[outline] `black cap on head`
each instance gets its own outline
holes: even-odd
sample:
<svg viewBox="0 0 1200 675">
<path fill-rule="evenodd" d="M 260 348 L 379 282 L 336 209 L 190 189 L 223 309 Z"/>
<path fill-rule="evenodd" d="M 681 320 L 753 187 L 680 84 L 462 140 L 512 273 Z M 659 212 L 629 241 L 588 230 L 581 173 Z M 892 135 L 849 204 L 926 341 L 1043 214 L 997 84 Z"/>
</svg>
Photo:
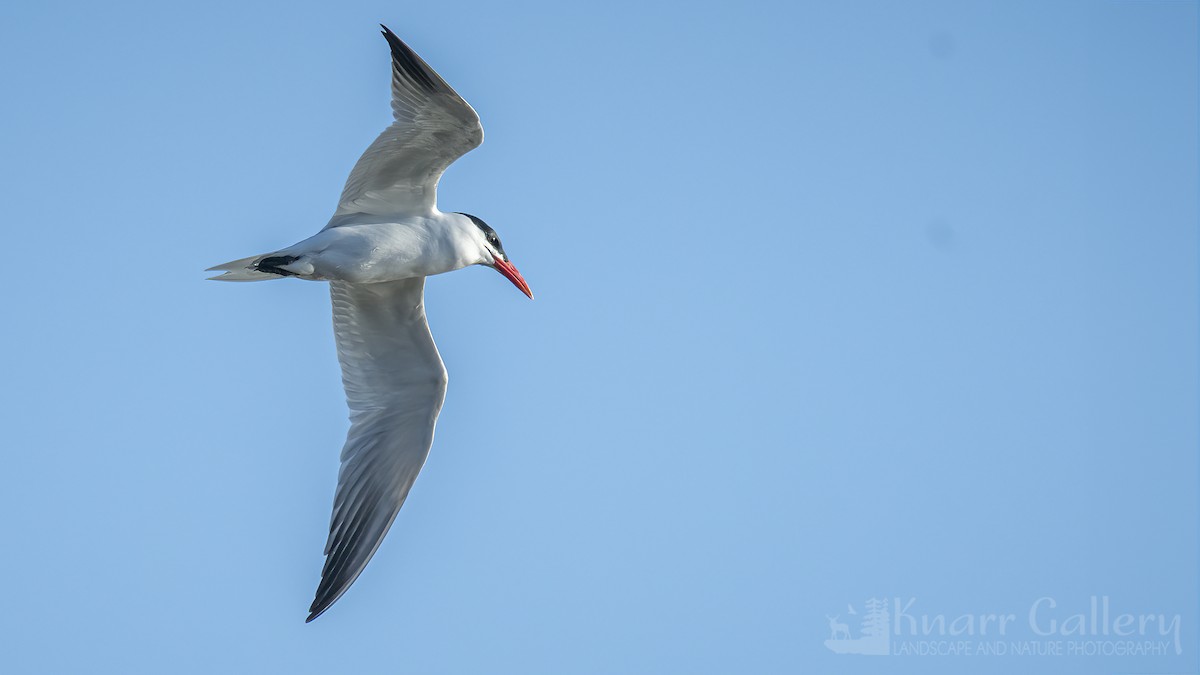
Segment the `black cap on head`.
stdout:
<svg viewBox="0 0 1200 675">
<path fill-rule="evenodd" d="M 505 261 L 509 260 L 505 253 L 495 230 L 481 219 L 473 215 L 465 213 L 456 212 L 467 217 L 483 232 L 488 242 L 501 256 Z"/>
</svg>

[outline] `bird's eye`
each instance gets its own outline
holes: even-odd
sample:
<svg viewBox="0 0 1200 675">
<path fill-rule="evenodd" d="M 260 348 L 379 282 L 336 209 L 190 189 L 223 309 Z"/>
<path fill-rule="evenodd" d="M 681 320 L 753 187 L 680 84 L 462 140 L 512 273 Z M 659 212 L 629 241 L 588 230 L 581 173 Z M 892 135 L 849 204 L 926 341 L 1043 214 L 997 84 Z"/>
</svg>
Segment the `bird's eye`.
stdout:
<svg viewBox="0 0 1200 675">
<path fill-rule="evenodd" d="M 489 234 L 487 238 L 489 242 L 494 245 L 499 245 L 498 237 L 494 234 Z"/>
</svg>

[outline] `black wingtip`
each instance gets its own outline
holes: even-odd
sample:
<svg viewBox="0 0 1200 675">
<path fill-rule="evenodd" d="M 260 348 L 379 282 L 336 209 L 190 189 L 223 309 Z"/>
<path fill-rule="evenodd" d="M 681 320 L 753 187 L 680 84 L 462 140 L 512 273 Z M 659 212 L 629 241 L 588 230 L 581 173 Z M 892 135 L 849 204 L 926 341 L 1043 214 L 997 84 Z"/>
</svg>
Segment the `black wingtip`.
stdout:
<svg viewBox="0 0 1200 675">
<path fill-rule="evenodd" d="M 399 46 L 400 50 L 402 51 L 408 47 L 404 44 L 394 32 L 384 24 L 380 23 L 381 33 L 385 38 L 394 54 Z"/>
<path fill-rule="evenodd" d="M 323 614 L 329 607 L 333 603 L 325 603 L 323 606 L 315 600 L 310 608 L 310 612 L 307 618 L 305 620 L 305 624 L 310 623 Z"/>
<path fill-rule="evenodd" d="M 419 87 L 429 92 L 433 92 L 439 89 L 438 77 L 420 58 L 413 50 L 385 25 L 381 23 L 382 33 L 389 44 L 394 68 L 399 72 L 404 72 Z"/>
</svg>

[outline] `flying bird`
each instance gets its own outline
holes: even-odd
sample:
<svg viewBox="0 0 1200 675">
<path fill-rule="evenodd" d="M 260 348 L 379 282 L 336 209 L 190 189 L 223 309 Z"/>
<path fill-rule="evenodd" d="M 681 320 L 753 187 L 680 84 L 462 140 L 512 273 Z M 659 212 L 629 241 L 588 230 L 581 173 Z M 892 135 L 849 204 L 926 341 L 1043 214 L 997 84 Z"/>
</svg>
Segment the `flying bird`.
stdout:
<svg viewBox="0 0 1200 675">
<path fill-rule="evenodd" d="M 462 213 L 442 213 L 435 204 L 438 179 L 452 162 L 481 144 L 484 135 L 477 113 L 427 63 L 385 26 L 381 28 L 392 52 L 391 105 L 395 120 L 365 151 L 351 172 L 330 222 L 317 234 L 287 248 L 210 267 L 224 273 L 210 278 L 223 281 L 260 281 L 288 278 L 330 282 L 336 345 L 351 421 L 343 451 L 321 578 L 306 623 L 318 617 L 348 590 L 381 544 L 428 455 L 447 386 L 447 374 L 427 324 L 423 296 L 425 277 L 480 264 L 497 270 L 532 300 L 532 291 L 505 252 L 495 230 L 478 217 Z"/>
</svg>

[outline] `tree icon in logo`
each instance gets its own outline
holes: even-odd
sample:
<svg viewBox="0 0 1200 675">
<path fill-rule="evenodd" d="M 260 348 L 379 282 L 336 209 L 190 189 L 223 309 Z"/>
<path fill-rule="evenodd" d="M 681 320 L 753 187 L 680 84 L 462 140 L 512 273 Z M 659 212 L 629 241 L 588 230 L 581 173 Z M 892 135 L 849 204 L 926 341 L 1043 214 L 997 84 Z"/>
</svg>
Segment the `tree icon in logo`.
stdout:
<svg viewBox="0 0 1200 675">
<path fill-rule="evenodd" d="M 839 616 L 826 616 L 829 622 L 830 636 L 823 644 L 834 653 L 845 654 L 888 655 L 890 648 L 889 622 L 890 618 L 887 608 L 887 599 L 870 598 L 865 603 L 865 612 L 861 617 L 859 629 L 860 637 L 854 639 L 849 625 L 841 621 Z M 848 607 L 850 615 L 857 615 L 852 604 Z"/>
</svg>

